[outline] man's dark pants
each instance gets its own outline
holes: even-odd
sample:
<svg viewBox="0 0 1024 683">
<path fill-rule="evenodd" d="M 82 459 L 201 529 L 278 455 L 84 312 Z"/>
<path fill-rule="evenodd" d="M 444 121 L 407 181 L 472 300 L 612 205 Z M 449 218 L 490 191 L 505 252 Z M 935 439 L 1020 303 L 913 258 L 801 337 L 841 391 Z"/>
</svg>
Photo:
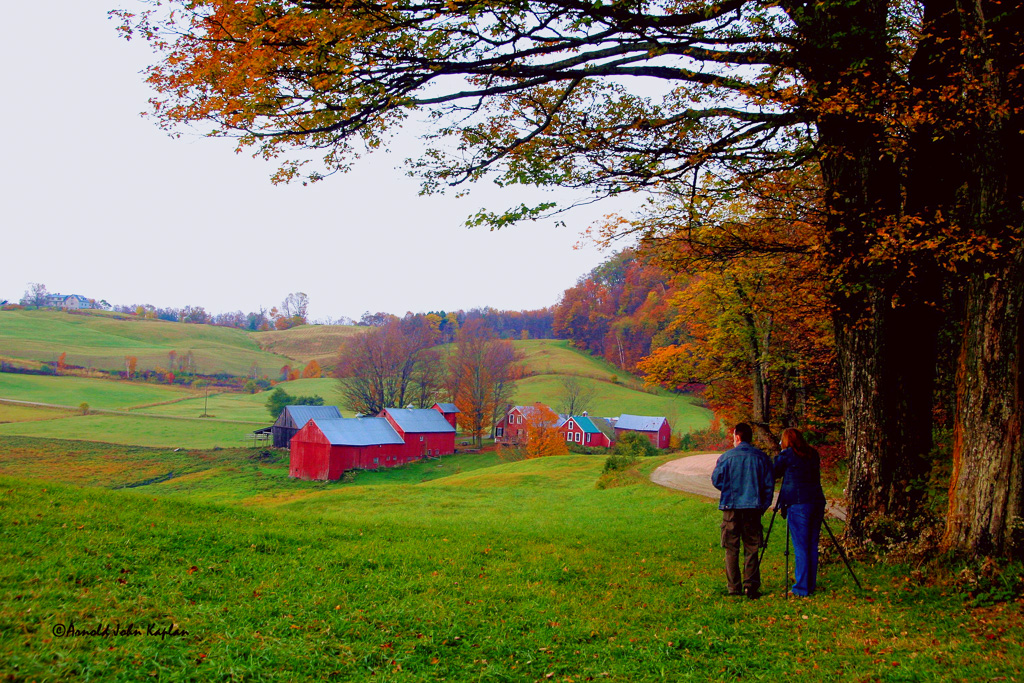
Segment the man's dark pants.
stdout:
<svg viewBox="0 0 1024 683">
<path fill-rule="evenodd" d="M 760 588 L 760 571 L 758 553 L 763 541 L 763 531 L 761 521 L 762 511 L 758 509 L 723 509 L 721 544 L 725 551 L 726 576 L 729 594 L 739 595 L 745 593 L 758 593 Z M 739 550 L 742 542 L 744 552 L 744 568 L 741 576 L 739 564 Z"/>
</svg>

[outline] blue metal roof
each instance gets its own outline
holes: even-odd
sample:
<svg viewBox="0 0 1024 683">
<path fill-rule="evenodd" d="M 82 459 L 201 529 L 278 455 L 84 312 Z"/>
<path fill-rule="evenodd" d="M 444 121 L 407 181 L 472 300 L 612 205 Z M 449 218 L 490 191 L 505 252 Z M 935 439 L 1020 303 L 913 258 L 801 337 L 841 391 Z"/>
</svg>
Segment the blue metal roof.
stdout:
<svg viewBox="0 0 1024 683">
<path fill-rule="evenodd" d="M 313 422 L 320 430 L 332 445 L 363 446 L 387 444 L 404 444 L 403 440 L 384 417 L 365 417 L 363 418 L 338 418 L 332 419 L 314 418 Z"/>
<path fill-rule="evenodd" d="M 455 433 L 455 428 L 451 426 L 441 413 L 433 409 L 414 409 L 389 408 L 385 410 L 406 433 Z"/>
<path fill-rule="evenodd" d="M 317 406 L 296 405 L 292 406 L 286 406 L 285 410 L 289 412 L 299 430 L 311 419 L 318 418 L 323 419 L 342 418 L 339 409 L 335 406 Z"/>
<path fill-rule="evenodd" d="M 622 414 L 614 425 L 615 429 L 620 429 L 632 431 L 659 431 L 662 425 L 667 421 L 665 417 L 642 416 Z"/>
<path fill-rule="evenodd" d="M 437 403 L 436 405 L 440 408 L 442 412 L 447 413 L 460 413 L 461 411 L 452 403 Z"/>
</svg>

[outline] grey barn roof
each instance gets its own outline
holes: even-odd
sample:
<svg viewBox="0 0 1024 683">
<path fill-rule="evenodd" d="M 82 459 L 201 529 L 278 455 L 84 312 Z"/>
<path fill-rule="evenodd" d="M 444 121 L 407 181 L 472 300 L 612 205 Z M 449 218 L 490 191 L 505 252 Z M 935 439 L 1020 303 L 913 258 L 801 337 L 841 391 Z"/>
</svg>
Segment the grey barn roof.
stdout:
<svg viewBox="0 0 1024 683">
<path fill-rule="evenodd" d="M 386 412 L 390 415 L 403 431 L 410 433 L 452 433 L 456 430 L 451 426 L 441 413 L 433 409 L 416 409 L 386 408 Z"/>
<path fill-rule="evenodd" d="M 665 417 L 642 416 L 623 414 L 619 418 L 614 424 L 614 428 L 633 431 L 659 431 L 661 427 L 666 421 Z"/>
<path fill-rule="evenodd" d="M 363 418 L 314 418 L 313 422 L 320 430 L 332 445 L 363 446 L 390 444 L 404 444 L 403 440 L 384 417 L 365 417 Z"/>
<path fill-rule="evenodd" d="M 285 410 L 288 411 L 296 425 L 296 429 L 300 429 L 311 419 L 334 419 L 342 417 L 339 410 L 336 406 L 316 406 L 296 405 L 294 406 L 286 406 Z"/>
<path fill-rule="evenodd" d="M 445 413 L 460 413 L 461 411 L 452 403 L 437 403 L 436 405 Z"/>
</svg>

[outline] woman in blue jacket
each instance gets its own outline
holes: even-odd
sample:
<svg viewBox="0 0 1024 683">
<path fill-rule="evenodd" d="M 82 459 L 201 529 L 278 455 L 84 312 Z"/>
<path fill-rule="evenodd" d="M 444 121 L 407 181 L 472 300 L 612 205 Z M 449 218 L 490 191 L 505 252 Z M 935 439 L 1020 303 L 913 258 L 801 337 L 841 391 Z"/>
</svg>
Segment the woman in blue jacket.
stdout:
<svg viewBox="0 0 1024 683">
<path fill-rule="evenodd" d="M 818 544 L 826 502 L 820 481 L 820 460 L 818 452 L 806 443 L 800 432 L 795 429 L 788 428 L 783 431 L 781 445 L 783 450 L 774 459 L 773 467 L 775 479 L 783 478 L 777 505 L 787 520 L 794 546 L 795 564 L 795 579 L 791 591 L 796 596 L 807 596 L 815 591 L 818 563 Z"/>
</svg>

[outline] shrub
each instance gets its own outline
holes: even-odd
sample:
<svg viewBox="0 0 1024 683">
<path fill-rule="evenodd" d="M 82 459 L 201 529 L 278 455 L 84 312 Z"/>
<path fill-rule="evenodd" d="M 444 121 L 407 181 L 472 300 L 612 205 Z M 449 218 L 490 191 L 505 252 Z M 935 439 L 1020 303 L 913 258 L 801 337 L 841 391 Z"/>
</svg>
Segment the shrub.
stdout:
<svg viewBox="0 0 1024 683">
<path fill-rule="evenodd" d="M 638 460 L 634 456 L 615 453 L 613 452 L 606 460 L 603 471 L 605 473 L 623 470 Z"/>
<path fill-rule="evenodd" d="M 655 447 L 645 435 L 635 432 L 625 432 L 620 436 L 613 449 L 613 454 L 633 458 L 654 456 L 659 454 L 659 450 Z"/>
<path fill-rule="evenodd" d="M 280 416 L 286 406 L 291 405 L 303 405 L 320 406 L 324 405 L 324 399 L 318 395 L 308 396 L 293 396 L 287 393 L 285 390 L 278 387 L 271 393 L 266 402 L 267 409 L 275 420 Z"/>
<path fill-rule="evenodd" d="M 88 415 L 90 411 L 90 405 L 86 402 L 82 402 L 79 406 L 79 410 L 82 415 Z"/>
</svg>

